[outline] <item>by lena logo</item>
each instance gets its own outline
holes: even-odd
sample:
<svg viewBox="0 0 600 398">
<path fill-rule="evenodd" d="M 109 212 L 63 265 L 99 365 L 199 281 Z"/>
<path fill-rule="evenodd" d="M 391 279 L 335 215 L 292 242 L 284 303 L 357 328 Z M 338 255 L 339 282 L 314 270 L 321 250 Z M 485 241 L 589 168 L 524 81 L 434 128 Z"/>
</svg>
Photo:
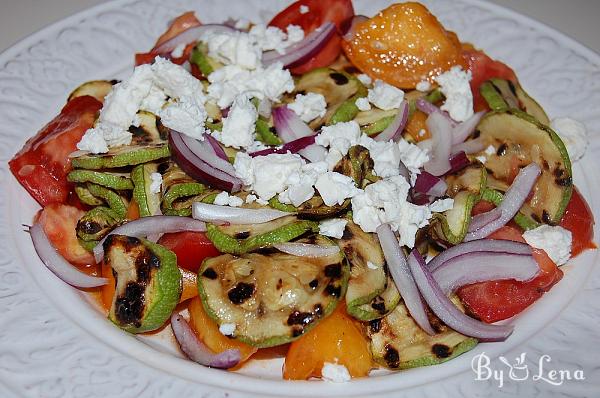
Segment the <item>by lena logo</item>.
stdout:
<svg viewBox="0 0 600 398">
<path fill-rule="evenodd" d="M 540 357 L 537 363 L 531 366 L 526 363 L 526 353 L 521 353 L 512 364 L 506 357 L 500 356 L 499 359 L 504 366 L 498 370 L 491 367 L 491 360 L 484 352 L 475 356 L 472 360 L 471 365 L 472 369 L 475 374 L 475 380 L 482 381 L 493 379 L 498 382 L 498 387 L 502 388 L 506 379 L 518 382 L 529 380 L 536 382 L 544 382 L 556 386 L 562 385 L 565 381 L 572 380 L 580 381 L 585 379 L 583 370 L 579 369 L 573 371 L 564 369 L 558 370 L 552 368 L 550 355 L 545 354 Z"/>
</svg>

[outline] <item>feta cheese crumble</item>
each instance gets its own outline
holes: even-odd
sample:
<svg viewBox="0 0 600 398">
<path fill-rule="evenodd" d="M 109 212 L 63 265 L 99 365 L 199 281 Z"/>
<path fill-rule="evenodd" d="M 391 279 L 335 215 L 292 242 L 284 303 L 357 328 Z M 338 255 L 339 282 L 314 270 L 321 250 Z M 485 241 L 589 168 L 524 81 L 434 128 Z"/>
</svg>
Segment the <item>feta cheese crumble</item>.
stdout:
<svg viewBox="0 0 600 398">
<path fill-rule="evenodd" d="M 381 267 L 376 264 L 372 263 L 371 261 L 367 261 L 367 267 L 370 269 L 374 269 L 372 270 L 378 269 Z"/>
<path fill-rule="evenodd" d="M 368 99 L 364 97 L 359 97 L 355 102 L 355 104 L 360 111 L 368 111 L 372 109 Z"/>
<path fill-rule="evenodd" d="M 161 192 L 162 180 L 162 175 L 159 173 L 155 172 L 150 175 L 151 179 L 150 192 L 152 193 L 157 194 Z"/>
<path fill-rule="evenodd" d="M 401 90 L 381 80 L 375 80 L 373 88 L 368 90 L 368 100 L 377 107 L 383 110 L 389 110 L 399 108 L 404 98 L 404 92 Z"/>
<path fill-rule="evenodd" d="M 224 191 L 220 193 L 215 197 L 213 204 L 217 205 L 226 206 L 236 207 L 240 207 L 244 202 L 241 198 L 237 197 L 238 196 L 229 195 L 229 193 L 225 191 Z"/>
<path fill-rule="evenodd" d="M 219 326 L 219 332 L 224 335 L 227 336 L 232 336 L 234 333 L 236 329 L 236 324 L 234 323 L 224 323 Z"/>
<path fill-rule="evenodd" d="M 279 194 L 279 199 L 282 203 L 291 204 L 297 207 L 314 196 L 315 191 L 314 186 L 319 175 L 327 172 L 327 164 L 324 162 L 315 162 L 313 163 L 304 164 L 298 172 L 294 172 L 289 175 L 286 181 L 287 189 Z"/>
<path fill-rule="evenodd" d="M 357 78 L 363 85 L 368 86 L 372 84 L 372 80 L 368 75 L 364 74 L 360 74 L 356 76 Z"/>
<path fill-rule="evenodd" d="M 322 367 L 321 372 L 321 376 L 323 380 L 331 382 L 340 383 L 347 382 L 351 380 L 350 374 L 347 368 L 343 365 L 337 364 L 335 363 L 325 362 Z"/>
<path fill-rule="evenodd" d="M 251 70 L 255 69 L 261 65 L 262 52 L 260 47 L 256 44 L 256 40 L 247 33 L 239 31 L 221 31 L 217 32 L 210 32 L 202 36 L 201 40 L 207 44 L 209 57 L 213 58 L 222 63 L 227 65 L 234 64 L 240 67 Z"/>
<path fill-rule="evenodd" d="M 344 219 L 330 219 L 319 222 L 319 234 L 339 239 L 342 238 L 344 231 L 348 221 Z"/>
<path fill-rule="evenodd" d="M 301 5 L 299 9 L 300 14 L 305 14 L 309 12 L 310 11 L 309 7 L 305 5 Z"/>
<path fill-rule="evenodd" d="M 588 142 L 586 127 L 579 121 L 566 117 L 552 119 L 550 126 L 560 137 L 565 145 L 571 161 L 576 161 L 582 158 L 585 153 Z"/>
<path fill-rule="evenodd" d="M 448 71 L 441 74 L 435 78 L 436 82 L 440 85 L 440 89 L 446 98 L 440 109 L 448 112 L 451 118 L 458 122 L 462 122 L 470 118 L 474 114 L 473 107 L 473 98 L 469 82 L 471 79 L 471 71 L 463 71 L 460 66 L 454 66 Z"/>
<path fill-rule="evenodd" d="M 236 97 L 227 117 L 223 121 L 223 126 L 221 132 L 216 131 L 211 134 L 222 143 L 227 146 L 237 148 L 247 148 L 254 144 L 255 125 L 258 118 L 258 112 L 256 108 L 250 100 L 249 95 L 242 94 Z"/>
<path fill-rule="evenodd" d="M 416 90 L 422 92 L 428 92 L 431 88 L 432 87 L 430 82 L 425 80 L 421 81 L 416 84 Z"/>
<path fill-rule="evenodd" d="M 324 95 L 310 92 L 304 95 L 302 94 L 297 94 L 294 101 L 286 106 L 292 110 L 305 122 L 309 122 L 318 117 L 323 117 L 326 112 L 326 108 L 327 104 Z"/>
<path fill-rule="evenodd" d="M 353 179 L 343 174 L 335 172 L 328 171 L 325 173 L 320 175 L 316 181 L 315 186 L 324 202 L 328 206 L 341 205 L 345 199 L 351 198 L 360 193 L 362 191 L 356 187 Z"/>
<path fill-rule="evenodd" d="M 439 199 L 435 201 L 431 204 L 429 206 L 430 211 L 435 212 L 443 212 L 449 210 L 453 208 L 454 200 L 455 199 L 450 198 L 446 198 L 444 199 Z"/>
<path fill-rule="evenodd" d="M 569 259 L 571 255 L 572 237 L 572 232 L 559 226 L 540 225 L 542 226 L 523 232 L 523 237 L 527 243 L 533 247 L 544 250 L 553 262 L 560 266 L 566 263 Z"/>
<path fill-rule="evenodd" d="M 181 97 L 179 101 L 173 102 L 158 112 L 162 124 L 174 130 L 187 135 L 198 140 L 203 140 L 203 136 L 205 129 L 204 124 L 207 114 L 205 108 L 191 97 Z"/>
</svg>

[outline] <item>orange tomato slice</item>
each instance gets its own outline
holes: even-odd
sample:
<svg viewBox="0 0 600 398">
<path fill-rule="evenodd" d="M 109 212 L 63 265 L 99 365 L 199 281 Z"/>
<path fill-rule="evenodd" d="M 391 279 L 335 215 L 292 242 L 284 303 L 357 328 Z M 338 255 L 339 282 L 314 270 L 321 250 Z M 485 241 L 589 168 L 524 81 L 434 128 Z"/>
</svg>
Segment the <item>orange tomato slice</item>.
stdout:
<svg viewBox="0 0 600 398">
<path fill-rule="evenodd" d="M 345 310 L 345 305 L 342 301 L 334 312 L 299 339 L 291 343 L 284 363 L 283 378 L 289 380 L 303 380 L 313 377 L 320 377 L 324 362 L 335 363 L 346 366 L 352 377 L 366 377 L 372 367 L 371 356 L 366 340 L 359 328 Z"/>
<path fill-rule="evenodd" d="M 380 12 L 374 17 L 357 25 L 353 38 L 341 44 L 349 60 L 364 73 L 398 87 L 410 89 L 415 87 L 418 82 L 425 80 L 432 82 L 434 77 L 456 65 L 466 66 L 466 61 L 462 56 L 462 46 L 455 34 L 445 30 L 436 17 L 432 15 L 426 7 L 418 3 L 409 2 L 393 5 Z"/>
</svg>

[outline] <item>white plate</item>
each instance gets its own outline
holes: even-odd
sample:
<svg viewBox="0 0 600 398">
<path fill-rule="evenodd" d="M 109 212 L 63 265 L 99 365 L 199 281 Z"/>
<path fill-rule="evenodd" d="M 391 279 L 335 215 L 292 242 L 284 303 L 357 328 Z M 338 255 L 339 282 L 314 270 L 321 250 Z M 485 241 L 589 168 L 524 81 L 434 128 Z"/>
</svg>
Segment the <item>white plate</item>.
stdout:
<svg viewBox="0 0 600 398">
<path fill-rule="evenodd" d="M 515 333 L 505 343 L 481 344 L 475 350 L 442 365 L 358 380 L 341 385 L 321 382 L 281 382 L 279 363 L 258 362 L 244 370 L 245 375 L 204 368 L 172 355 L 161 342 L 136 339 L 113 326 L 86 302 L 78 291 L 63 284 L 41 265 L 21 224 L 30 222 L 37 206 L 8 172 L 6 163 L 23 143 L 57 112 L 70 90 L 85 80 L 125 76 L 131 67 L 134 52 L 146 50 L 173 16 L 192 8 L 204 22 L 220 21 L 230 17 L 243 17 L 254 20 L 267 19 L 284 6 L 281 1 L 235 0 L 216 2 L 198 0 L 154 1 L 119 1 L 107 3 L 63 20 L 29 37 L 0 55 L 0 206 L 0 397 L 74 397 L 271 396 L 402 396 L 417 393 L 440 396 L 502 395 L 533 396 L 546 394 L 584 396 L 600 390 L 600 334 L 596 331 L 600 320 L 600 272 L 593 268 L 597 252 L 587 252 L 569 266 L 564 279 L 529 310 L 516 319 Z M 600 132 L 600 56 L 544 25 L 494 5 L 473 0 L 451 1 L 426 1 L 434 13 L 464 41 L 470 41 L 514 67 L 528 92 L 541 102 L 551 116 L 571 116 L 586 123 L 593 139 L 585 159 L 574 166 L 575 181 L 593 208 L 598 210 L 600 141 L 594 139 Z M 530 374 L 526 381 L 513 381 L 505 374 L 502 389 L 497 380 L 475 381 L 471 366 L 472 357 L 484 352 L 493 358 L 503 354 L 512 359 L 525 351 Z M 583 370 L 586 380 L 569 380 L 558 386 L 531 377 L 538 372 L 538 361 L 545 353 L 552 357 L 544 369 Z M 355 1 L 356 13 L 372 15 L 390 3 L 383 0 Z M 493 361 L 490 368 L 508 371 L 499 361 Z"/>
</svg>

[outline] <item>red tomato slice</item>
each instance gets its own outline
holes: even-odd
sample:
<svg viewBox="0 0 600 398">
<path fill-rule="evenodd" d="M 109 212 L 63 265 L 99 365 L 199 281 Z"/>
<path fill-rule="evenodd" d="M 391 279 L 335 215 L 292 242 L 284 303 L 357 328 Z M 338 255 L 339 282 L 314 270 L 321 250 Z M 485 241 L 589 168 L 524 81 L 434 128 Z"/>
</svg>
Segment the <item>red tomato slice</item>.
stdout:
<svg viewBox="0 0 600 398">
<path fill-rule="evenodd" d="M 500 78 L 512 81 L 516 83 L 518 80 L 514 71 L 509 67 L 500 61 L 494 60 L 481 51 L 468 49 L 464 51 L 463 55 L 467 61 L 472 74 L 472 79 L 470 83 L 473 95 L 474 107 L 476 112 L 483 110 L 490 110 L 486 102 L 480 94 L 479 87 L 485 81 L 492 78 Z"/>
<path fill-rule="evenodd" d="M 570 201 L 561 220 L 560 225 L 572 232 L 572 246 L 571 255 L 575 256 L 587 249 L 592 249 L 597 247 L 593 242 L 594 232 L 594 217 L 588 204 L 576 187 L 573 191 Z"/>
<path fill-rule="evenodd" d="M 306 35 L 315 30 L 324 23 L 328 21 L 335 23 L 339 32 L 343 31 L 345 25 L 354 15 L 354 11 L 351 0 L 331 0 L 327 1 L 315 0 L 301 0 L 292 4 L 275 16 L 269 23 L 270 26 L 275 26 L 285 31 L 290 24 L 301 26 Z M 320 52 L 301 65 L 290 69 L 291 73 L 298 74 L 305 73 L 315 68 L 328 66 L 336 60 L 341 52 L 341 36 L 337 32 L 327 43 Z M 301 6 L 308 7 L 309 11 L 303 15 L 300 11 Z"/>
<path fill-rule="evenodd" d="M 135 67 L 143 64 L 152 64 L 157 56 L 168 59 L 172 62 L 176 64 L 181 65 L 188 60 L 192 51 L 194 47 L 195 43 L 191 43 L 184 48 L 183 56 L 175 58 L 168 54 L 161 53 L 152 51 L 147 53 L 135 53 Z"/>
<path fill-rule="evenodd" d="M 85 268 L 89 268 L 89 272 L 96 271 L 94 257 L 80 245 L 77 239 L 76 232 L 76 224 L 85 212 L 73 206 L 58 204 L 50 204 L 37 214 L 37 219 L 45 233 L 56 250 L 69 262 Z"/>
<path fill-rule="evenodd" d="M 540 274 L 532 280 L 527 282 L 520 282 L 513 280 L 492 281 L 473 284 L 463 287 L 456 292 L 465 306 L 467 312 L 483 321 L 490 323 L 509 318 L 521 312 L 539 298 L 563 277 L 563 273 L 552 261 L 543 250 L 533 248 L 533 256 L 541 270 Z M 521 232 L 517 229 L 509 226 L 505 226 L 494 233 L 488 238 L 510 240 L 524 242 Z"/>
<path fill-rule="evenodd" d="M 190 28 L 195 27 L 201 25 L 201 23 L 196 17 L 194 11 L 188 11 L 179 16 L 173 20 L 169 27 L 158 39 L 153 48 L 151 52 L 156 49 L 160 45 L 178 35 L 182 32 Z"/>
<path fill-rule="evenodd" d="M 191 271 L 196 272 L 205 258 L 214 257 L 221 254 L 203 232 L 180 232 L 165 234 L 159 239 L 158 243 L 164 246 L 175 253 L 177 257 L 178 265 Z"/>
<path fill-rule="evenodd" d="M 90 96 L 81 96 L 73 99 L 66 104 L 59 115 L 37 133 L 37 135 L 28 140 L 23 147 L 13 158 L 9 163 L 10 170 L 22 186 L 43 206 L 53 203 L 66 203 L 70 188 L 66 176 L 71 168 L 68 155 L 76 150 L 76 145 L 81 139 L 86 130 L 92 126 L 97 112 L 102 108 L 102 103 Z"/>
</svg>

